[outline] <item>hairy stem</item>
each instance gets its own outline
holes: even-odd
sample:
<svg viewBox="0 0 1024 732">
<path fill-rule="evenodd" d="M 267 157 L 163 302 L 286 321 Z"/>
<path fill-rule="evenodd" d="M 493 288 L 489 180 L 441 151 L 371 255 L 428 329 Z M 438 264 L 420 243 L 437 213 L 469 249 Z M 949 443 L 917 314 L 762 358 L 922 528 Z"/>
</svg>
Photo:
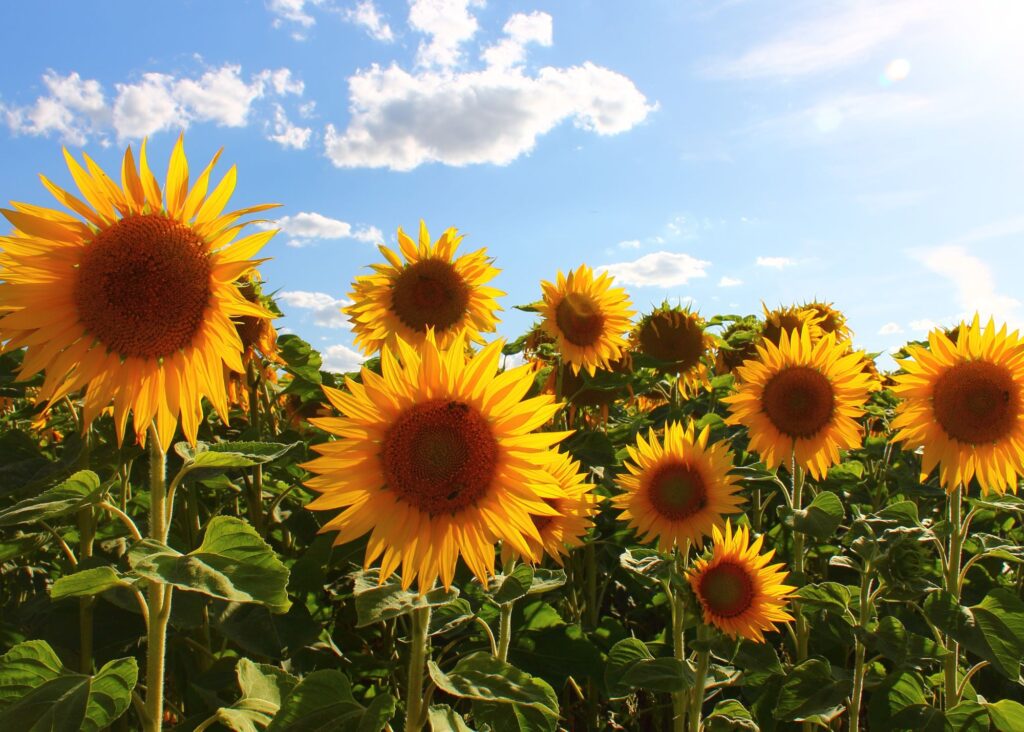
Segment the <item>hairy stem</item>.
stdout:
<svg viewBox="0 0 1024 732">
<path fill-rule="evenodd" d="M 962 487 L 958 486 L 956 490 L 948 495 L 949 545 L 945 570 L 945 588 L 959 605 L 961 584 L 960 582 L 962 547 L 964 536 L 962 517 Z M 960 691 L 958 685 L 959 645 L 951 636 L 947 636 L 945 645 L 948 655 L 943 659 L 944 667 L 944 692 L 945 710 L 950 710 L 959 703 Z"/>
<path fill-rule="evenodd" d="M 507 662 L 508 655 L 511 639 L 511 622 L 514 603 L 505 603 L 500 606 L 500 617 L 499 626 L 498 645 L 496 657 L 503 662 Z"/>
<path fill-rule="evenodd" d="M 405 728 L 406 732 L 419 732 L 425 721 L 423 702 L 423 684 L 426 661 L 429 656 L 429 642 L 428 629 L 430 617 L 430 606 L 415 609 L 411 616 L 412 634 L 410 645 L 407 692 L 406 697 L 406 715 Z"/>
<path fill-rule="evenodd" d="M 706 649 L 698 650 L 694 686 L 692 690 L 692 695 L 689 716 L 689 728 L 691 732 L 700 732 L 702 713 L 704 699 L 706 679 L 710 661 L 710 651 Z M 706 626 L 700 623 L 697 627 L 697 640 L 707 640 Z"/>
<path fill-rule="evenodd" d="M 849 710 L 849 732 L 856 732 L 860 728 L 859 724 L 866 668 L 865 660 L 866 647 L 858 634 L 855 649 L 854 681 Z M 858 620 L 860 629 L 866 632 L 870 616 L 871 594 L 871 567 L 869 562 L 864 568 L 861 577 Z"/>
<path fill-rule="evenodd" d="M 149 620 L 147 630 L 147 664 L 144 730 L 148 732 L 160 732 L 163 718 L 165 661 L 167 628 L 171 609 L 172 587 L 150 580 L 147 601 Z M 169 523 L 165 514 L 166 492 L 166 456 L 162 448 L 155 426 L 151 426 L 148 435 L 150 455 L 150 512 L 149 539 L 160 542 L 166 542 Z"/>
</svg>

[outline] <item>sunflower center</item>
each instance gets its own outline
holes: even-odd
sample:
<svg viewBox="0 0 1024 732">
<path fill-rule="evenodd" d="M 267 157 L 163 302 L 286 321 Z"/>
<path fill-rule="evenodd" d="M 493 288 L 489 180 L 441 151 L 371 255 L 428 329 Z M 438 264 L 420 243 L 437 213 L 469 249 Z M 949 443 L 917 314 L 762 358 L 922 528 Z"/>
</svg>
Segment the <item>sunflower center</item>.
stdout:
<svg viewBox="0 0 1024 732">
<path fill-rule="evenodd" d="M 698 322 L 692 318 L 684 317 L 671 322 L 665 318 L 651 318 L 640 328 L 639 339 L 643 352 L 661 361 L 671 364 L 681 372 L 687 372 L 698 363 L 705 350 L 703 330 Z"/>
<path fill-rule="evenodd" d="M 493 480 L 499 455 L 498 444 L 487 421 L 476 409 L 462 402 L 436 399 L 412 406 L 399 416 L 386 434 L 381 453 L 382 466 L 387 487 L 404 500 L 430 514 L 455 513 L 479 500 L 488 492 Z"/>
<path fill-rule="evenodd" d="M 451 263 L 440 259 L 425 259 L 405 267 L 395 280 L 392 287 L 392 310 L 405 325 L 418 332 L 426 332 L 430 326 L 437 331 L 444 331 L 459 323 L 467 311 L 470 297 L 470 288 Z"/>
<path fill-rule="evenodd" d="M 203 321 L 203 316 L 211 295 L 211 266 L 205 243 L 190 227 L 159 214 L 141 214 L 124 218 L 101 231 L 83 250 L 72 295 L 84 328 L 111 351 L 125 357 L 158 358 L 167 356 L 191 344 Z"/>
<path fill-rule="evenodd" d="M 782 370 L 772 377 L 765 386 L 762 397 L 762 408 L 767 417 L 780 432 L 794 439 L 811 437 L 828 424 L 833 415 L 835 399 L 832 386 L 828 379 L 816 369 L 804 366 L 792 366 Z"/>
<path fill-rule="evenodd" d="M 752 606 L 754 595 L 754 587 L 748 572 L 744 567 L 732 562 L 723 562 L 703 572 L 699 585 L 699 595 L 708 611 L 719 617 L 730 618 L 743 614 Z"/>
<path fill-rule="evenodd" d="M 947 370 L 936 380 L 933 393 L 933 406 L 936 419 L 948 435 L 962 442 L 974 445 L 996 442 L 1010 434 L 1020 417 L 1021 407 L 1018 393 L 1011 374 L 1004 366 L 986 361 L 971 361 L 958 364 Z"/>
<path fill-rule="evenodd" d="M 591 346 L 598 342 L 603 332 L 604 316 L 591 298 L 579 293 L 568 293 L 557 306 L 555 316 L 556 322 L 565 339 L 572 344 L 581 347 Z"/>
<path fill-rule="evenodd" d="M 777 345 L 781 344 L 781 337 L 783 332 L 789 333 L 790 337 L 793 337 L 793 330 L 799 332 L 803 326 L 806 319 L 797 313 L 780 313 L 773 319 L 768 320 L 765 324 L 762 331 L 763 337 Z"/>
<path fill-rule="evenodd" d="M 670 520 L 684 520 L 694 515 L 706 506 L 708 497 L 707 485 L 700 471 L 688 463 L 679 462 L 666 464 L 659 468 L 651 478 L 648 491 L 651 502 L 659 515 Z"/>
</svg>

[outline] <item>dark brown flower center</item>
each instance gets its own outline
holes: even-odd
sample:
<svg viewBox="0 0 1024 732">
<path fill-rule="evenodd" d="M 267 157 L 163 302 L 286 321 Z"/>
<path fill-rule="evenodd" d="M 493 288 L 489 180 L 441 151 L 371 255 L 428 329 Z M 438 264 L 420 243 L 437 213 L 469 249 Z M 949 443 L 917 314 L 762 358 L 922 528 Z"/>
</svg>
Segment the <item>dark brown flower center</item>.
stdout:
<svg viewBox="0 0 1024 732">
<path fill-rule="evenodd" d="M 404 500 L 432 515 L 458 512 L 482 498 L 491 487 L 499 455 L 498 444 L 486 419 L 474 408 L 462 402 L 436 399 L 412 406 L 399 416 L 387 432 L 380 455 L 386 486 Z"/>
<path fill-rule="evenodd" d="M 651 503 L 660 516 L 670 520 L 681 520 L 691 517 L 706 506 L 708 498 L 707 484 L 701 472 L 691 464 L 683 462 L 666 463 L 656 469 L 650 480 L 648 492 Z"/>
<path fill-rule="evenodd" d="M 125 357 L 159 358 L 168 356 L 192 343 L 201 325 L 211 294 L 211 265 L 205 243 L 190 227 L 159 214 L 131 215 L 100 231 L 83 249 L 73 290 L 73 298 L 81 321 L 87 332 L 113 352 Z"/>
<path fill-rule="evenodd" d="M 794 439 L 812 437 L 828 424 L 833 415 L 835 399 L 832 386 L 828 379 L 816 369 L 804 366 L 793 366 L 781 370 L 767 382 L 762 395 L 762 409 L 771 422 L 781 433 Z"/>
<path fill-rule="evenodd" d="M 754 589 L 748 569 L 731 561 L 724 561 L 704 572 L 699 581 L 699 598 L 706 609 L 714 615 L 725 618 L 737 617 L 747 611 L 753 603 Z"/>
<path fill-rule="evenodd" d="M 936 381 L 933 393 L 933 405 L 935 418 L 948 435 L 962 442 L 974 445 L 996 442 L 1011 434 L 1020 416 L 1021 408 L 1019 391 L 1008 369 L 1001 365 L 985 361 L 971 361 L 958 364 L 945 371 Z"/>
<path fill-rule="evenodd" d="M 646 319 L 639 330 L 638 336 L 641 349 L 646 354 L 660 361 L 664 362 L 679 373 L 684 373 L 696 366 L 705 352 L 704 333 L 700 323 L 695 317 L 680 313 L 662 313 Z"/>
<path fill-rule="evenodd" d="M 604 316 L 594 301 L 585 295 L 578 293 L 568 293 L 557 306 L 555 316 L 556 323 L 564 338 L 570 343 L 579 347 L 586 347 L 594 345 L 601 337 L 605 320 Z"/>
<path fill-rule="evenodd" d="M 467 311 L 470 297 L 469 286 L 451 263 L 440 259 L 426 259 L 407 266 L 395 279 L 392 286 L 391 309 L 402 322 L 414 331 L 425 333 L 430 326 L 439 332 L 444 331 L 459 323 Z"/>
<path fill-rule="evenodd" d="M 778 314 L 773 318 L 766 321 L 762 330 L 762 336 L 777 345 L 781 345 L 781 337 L 783 332 L 788 333 L 790 338 L 793 339 L 793 331 L 799 332 L 806 321 L 807 317 L 797 312 L 784 312 Z"/>
</svg>

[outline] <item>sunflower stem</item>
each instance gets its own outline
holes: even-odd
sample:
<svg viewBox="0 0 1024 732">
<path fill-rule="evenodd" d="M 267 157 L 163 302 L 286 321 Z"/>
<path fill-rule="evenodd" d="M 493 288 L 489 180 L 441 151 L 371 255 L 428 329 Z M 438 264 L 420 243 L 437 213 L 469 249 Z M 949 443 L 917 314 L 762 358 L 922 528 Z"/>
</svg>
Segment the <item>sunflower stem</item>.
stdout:
<svg viewBox="0 0 1024 732">
<path fill-rule="evenodd" d="M 849 710 L 849 732 L 857 732 L 860 728 L 860 715 L 866 669 L 865 658 L 867 650 L 859 634 L 856 639 L 855 652 L 854 679 Z M 872 573 L 870 563 L 866 563 L 861 575 L 861 580 L 858 613 L 859 628 L 866 633 L 870 617 Z"/>
<path fill-rule="evenodd" d="M 808 629 L 806 619 L 802 613 L 799 602 L 794 601 L 796 633 L 797 643 L 796 651 L 798 664 L 807 659 L 808 651 Z M 793 528 L 793 557 L 794 579 L 800 584 L 804 583 L 805 537 L 804 533 Z M 802 497 L 805 480 L 804 470 L 796 463 L 795 454 L 791 462 L 792 486 L 792 511 L 799 511 L 802 507 Z"/>
<path fill-rule="evenodd" d="M 666 580 L 663 585 L 670 600 L 672 627 L 673 655 L 680 663 L 685 665 L 687 661 L 684 627 L 685 623 L 685 603 L 682 592 L 672 586 L 671 580 Z M 689 701 L 688 693 L 684 690 L 672 694 L 673 709 L 673 732 L 686 732 L 686 718 Z M 682 553 L 677 546 L 674 550 L 674 561 L 676 568 L 680 575 L 684 575 L 690 545 L 688 540 Z"/>
<path fill-rule="evenodd" d="M 507 662 L 508 655 L 511 639 L 511 622 L 514 603 L 506 603 L 499 606 L 500 610 L 499 633 L 498 639 L 497 658 L 503 662 Z"/>
<path fill-rule="evenodd" d="M 429 642 L 428 629 L 431 611 L 429 606 L 415 609 L 411 616 L 412 633 L 410 647 L 406 701 L 406 715 L 405 728 L 406 732 L 419 732 L 425 722 L 423 711 L 423 684 L 426 661 L 429 656 Z"/>
<path fill-rule="evenodd" d="M 701 722 L 707 673 L 710 663 L 710 650 L 701 647 L 697 654 L 697 660 L 694 686 L 692 690 L 691 704 L 689 714 L 689 728 L 691 732 L 700 732 Z M 697 641 L 708 641 L 707 626 L 700 622 L 697 626 Z"/>
<path fill-rule="evenodd" d="M 166 639 L 171 606 L 172 587 L 150 580 L 147 601 L 149 621 L 147 625 L 147 664 L 144 730 L 148 732 L 160 732 L 163 718 Z M 169 523 L 165 514 L 166 492 L 166 458 L 155 426 L 150 426 L 148 435 L 150 455 L 150 515 L 149 538 L 158 542 L 166 542 Z"/>
<path fill-rule="evenodd" d="M 960 578 L 964 530 L 962 518 L 962 486 L 958 486 L 955 491 L 948 495 L 949 543 L 945 573 L 946 590 L 959 605 L 961 585 Z M 945 646 L 948 653 L 943 660 L 944 666 L 944 693 L 945 711 L 950 710 L 959 703 L 960 692 L 958 685 L 959 645 L 953 637 L 947 635 Z"/>
</svg>

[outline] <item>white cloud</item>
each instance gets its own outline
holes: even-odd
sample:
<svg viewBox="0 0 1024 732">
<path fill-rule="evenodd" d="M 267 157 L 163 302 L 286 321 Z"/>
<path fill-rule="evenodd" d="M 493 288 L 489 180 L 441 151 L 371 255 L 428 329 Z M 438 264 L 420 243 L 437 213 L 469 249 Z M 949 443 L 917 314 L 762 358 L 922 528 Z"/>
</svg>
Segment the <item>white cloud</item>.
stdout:
<svg viewBox="0 0 1024 732">
<path fill-rule="evenodd" d="M 624 240 L 619 242 L 617 246 L 621 249 L 638 249 L 642 246 L 640 240 L 636 239 L 630 240 Z"/>
<path fill-rule="evenodd" d="M 938 325 L 933 321 L 929 319 L 920 319 L 918 320 L 914 320 L 909 323 L 910 328 L 915 331 L 922 332 L 928 332 L 938 327 Z"/>
<path fill-rule="evenodd" d="M 365 359 L 365 356 L 346 346 L 338 344 L 330 346 L 323 351 L 323 368 L 327 371 L 342 373 L 347 373 L 357 371 Z"/>
<path fill-rule="evenodd" d="M 472 38 L 478 29 L 477 18 L 469 12 L 469 5 L 482 5 L 484 0 L 411 0 L 408 21 L 411 28 L 428 36 L 428 39 L 421 41 L 417 53 L 417 64 L 424 67 L 435 67 L 447 68 L 457 65 L 461 59 L 461 47 L 464 42 Z"/>
<path fill-rule="evenodd" d="M 780 270 L 786 267 L 794 265 L 795 261 L 791 258 L 774 256 L 772 257 L 758 256 L 756 260 L 756 264 L 762 267 L 778 269 Z"/>
<path fill-rule="evenodd" d="M 48 91 L 48 95 L 39 97 L 33 106 L 9 109 L 0 105 L 0 110 L 12 132 L 34 135 L 49 135 L 52 131 L 71 144 L 82 145 L 90 134 L 110 124 L 110 112 L 101 86 L 97 80 L 83 80 L 78 73 L 73 72 L 63 77 L 51 70 L 43 74 L 43 81 Z"/>
<path fill-rule="evenodd" d="M 984 321 L 993 316 L 998 321 L 1006 322 L 1015 327 L 1021 323 L 1021 301 L 1011 296 L 998 293 L 995 278 L 991 269 L 984 261 L 958 245 L 945 245 L 918 254 L 920 258 L 928 269 L 946 278 L 953 284 L 956 303 L 962 310 L 959 317 L 966 319 L 972 318 L 975 312 L 979 313 Z"/>
<path fill-rule="evenodd" d="M 285 67 L 274 70 L 265 70 L 256 75 L 257 79 L 264 83 L 269 83 L 278 96 L 285 96 L 290 94 L 300 96 L 303 94 L 305 86 L 302 80 L 294 78 L 290 69 Z"/>
<path fill-rule="evenodd" d="M 714 78 L 742 79 L 790 78 L 828 72 L 848 66 L 864 59 L 878 47 L 896 37 L 911 25 L 928 19 L 935 9 L 932 0 L 860 0 L 839 3 L 839 11 L 800 22 L 787 22 L 785 31 L 766 41 L 759 43 L 737 57 L 710 61 L 702 69 L 705 75 Z M 835 4 L 824 4 L 820 7 L 835 8 Z"/>
<path fill-rule="evenodd" d="M 312 7 L 322 4 L 325 0 L 268 0 L 267 8 L 275 17 L 272 25 L 276 28 L 281 28 L 286 23 L 296 24 L 301 30 L 292 32 L 292 37 L 296 40 L 304 40 L 306 36 L 304 31 L 314 26 L 316 22 L 315 18 L 307 12 L 307 6 Z"/>
<path fill-rule="evenodd" d="M 276 299 L 286 306 L 310 311 L 314 324 L 324 327 L 337 329 L 350 328 L 349 318 L 341 312 L 341 308 L 351 304 L 349 300 L 335 298 L 327 293 L 307 291 L 282 291 L 276 295 Z"/>
<path fill-rule="evenodd" d="M 526 75 L 522 69 L 495 69 L 460 73 L 427 71 L 413 74 L 393 64 L 385 69 L 376 65 L 349 78 L 351 119 L 343 132 L 328 124 L 325 133 L 326 154 L 337 167 L 385 167 L 405 172 L 430 161 L 456 166 L 478 163 L 508 164 L 534 147 L 537 138 L 569 118 L 577 127 L 606 136 L 627 131 L 644 120 L 654 108 L 628 77 L 589 62 L 569 68 L 545 67 L 535 76 Z"/>
<path fill-rule="evenodd" d="M 369 35 L 376 40 L 384 42 L 390 42 L 394 40 L 394 35 L 390 26 L 382 17 L 372 0 L 361 0 L 355 7 L 346 10 L 343 17 L 348 21 L 364 28 Z"/>
<path fill-rule="evenodd" d="M 686 284 L 691 278 L 706 277 L 706 269 L 710 262 L 697 259 L 687 254 L 662 251 L 645 255 L 633 261 L 610 264 L 598 267 L 598 271 L 607 272 L 616 278 L 619 284 L 638 286 L 655 286 L 665 288 Z"/>
<path fill-rule="evenodd" d="M 303 149 L 307 147 L 312 135 L 312 128 L 302 127 L 292 124 L 281 105 L 275 104 L 275 109 L 273 126 L 273 134 L 268 135 L 268 139 L 278 143 L 286 148 Z"/>
<path fill-rule="evenodd" d="M 726 276 L 724 276 L 719 280 L 718 287 L 731 287 L 738 286 L 742 284 L 742 280 Z"/>
<path fill-rule="evenodd" d="M 151 72 L 143 75 L 142 80 L 134 84 L 115 84 L 118 92 L 113 108 L 113 125 L 119 139 L 144 137 L 153 133 L 177 127 L 186 127 L 188 121 L 184 111 L 173 95 L 173 77 L 166 74 Z"/>
<path fill-rule="evenodd" d="M 371 226 L 354 227 L 348 222 L 328 217 L 316 212 L 301 212 L 293 216 L 285 216 L 272 223 L 263 224 L 263 228 L 277 228 L 290 237 L 286 244 L 291 247 L 304 247 L 318 240 L 354 239 L 365 242 L 374 243 L 383 241 L 383 234 L 377 227 Z"/>
<path fill-rule="evenodd" d="M 881 327 L 878 332 L 879 335 L 886 335 L 899 334 L 903 332 L 903 328 L 896 322 L 888 322 Z"/>
<path fill-rule="evenodd" d="M 188 110 L 191 117 L 200 120 L 216 122 L 219 126 L 242 127 L 247 124 L 249 112 L 253 101 L 263 95 L 263 81 L 258 78 L 251 83 L 245 82 L 241 77 L 241 67 L 237 65 L 225 65 L 218 69 L 206 72 L 198 79 L 181 79 L 174 84 L 173 95 L 182 108 Z"/>
<path fill-rule="evenodd" d="M 551 47 L 553 40 L 553 27 L 552 16 L 543 12 L 535 11 L 529 14 L 517 13 L 511 16 L 503 28 L 506 37 L 483 51 L 482 57 L 487 65 L 500 68 L 509 68 L 524 61 L 527 43 L 535 43 L 544 47 Z"/>
</svg>

